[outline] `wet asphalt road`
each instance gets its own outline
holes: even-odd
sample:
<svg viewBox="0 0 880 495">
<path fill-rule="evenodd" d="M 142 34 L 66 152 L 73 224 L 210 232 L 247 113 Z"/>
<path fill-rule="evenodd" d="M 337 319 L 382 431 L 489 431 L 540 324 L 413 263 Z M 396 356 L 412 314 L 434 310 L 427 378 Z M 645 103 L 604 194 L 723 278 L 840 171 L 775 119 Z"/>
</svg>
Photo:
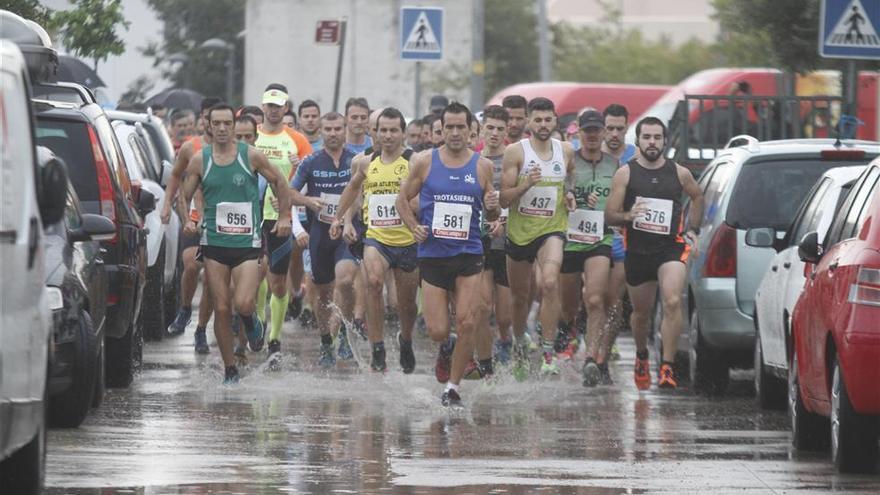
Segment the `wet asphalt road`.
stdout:
<svg viewBox="0 0 880 495">
<path fill-rule="evenodd" d="M 359 371 L 356 361 L 342 362 L 330 374 L 316 369 L 318 332 L 288 321 L 283 339 L 287 357 L 280 372 L 265 371 L 265 353 L 253 354 L 239 386 L 221 386 L 222 370 L 210 331 L 211 355 L 199 357 L 192 352 L 192 324 L 183 337 L 145 345 L 143 370 L 129 390 L 113 390 L 79 429 L 50 431 L 46 481 L 48 494 L 209 494 L 354 493 L 495 494 L 555 493 L 574 494 L 662 493 L 880 493 L 880 474 L 865 476 L 835 475 L 828 455 L 797 453 L 790 446 L 789 426 L 785 412 L 761 412 L 753 402 L 749 373 L 738 371 L 726 398 L 703 398 L 684 391 L 638 393 L 632 382 L 633 340 L 620 338 L 622 360 L 611 365 L 616 386 L 584 389 L 576 365 L 567 365 L 560 377 L 515 381 L 509 372 L 499 371 L 494 383 L 463 381 L 464 410 L 450 411 L 438 404 L 442 388 L 432 376 L 436 348 L 426 336 L 416 336 L 417 373 L 405 377 L 395 364 L 398 354 L 389 337 L 389 372 L 383 376 Z M 369 359 L 367 345 L 354 346 L 362 361 Z"/>
</svg>

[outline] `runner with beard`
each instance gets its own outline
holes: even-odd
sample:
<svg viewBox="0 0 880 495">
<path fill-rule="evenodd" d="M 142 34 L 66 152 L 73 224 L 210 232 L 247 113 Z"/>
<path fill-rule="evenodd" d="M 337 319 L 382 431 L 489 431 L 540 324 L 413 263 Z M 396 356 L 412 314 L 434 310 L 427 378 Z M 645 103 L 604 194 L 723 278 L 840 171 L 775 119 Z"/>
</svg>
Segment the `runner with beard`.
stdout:
<svg viewBox="0 0 880 495">
<path fill-rule="evenodd" d="M 522 95 L 508 95 L 502 99 L 502 106 L 507 110 L 509 117 L 507 128 L 507 135 L 505 144 L 516 143 L 525 137 L 524 134 L 528 124 L 527 111 L 528 102 Z"/>
<path fill-rule="evenodd" d="M 553 347 L 560 314 L 559 279 L 565 235 L 568 224 L 568 212 L 575 209 L 574 184 L 574 153 L 571 145 L 551 138 L 551 131 L 556 128 L 556 116 L 554 104 L 548 99 L 539 96 L 528 103 L 528 114 L 531 136 L 507 147 L 504 153 L 500 200 L 501 207 L 509 209 L 506 252 L 508 277 L 513 297 L 513 325 L 516 338 L 517 375 L 522 376 L 527 370 L 528 345 L 525 339 L 526 321 L 530 305 L 533 265 L 537 264 L 541 268 L 538 282 L 543 297 L 539 316 L 542 326 L 542 340 L 543 360 L 541 371 L 545 374 L 558 374 L 557 358 Z"/>
<path fill-rule="evenodd" d="M 625 226 L 627 250 L 625 261 L 626 283 L 633 310 L 630 321 L 637 349 L 634 377 L 638 390 L 647 390 L 651 383 L 648 358 L 647 339 L 657 291 L 659 286 L 662 308 L 661 334 L 663 343 L 663 356 L 658 372 L 658 388 L 677 389 L 674 361 L 682 326 L 681 294 L 686 284 L 686 261 L 698 236 L 703 212 L 703 195 L 690 171 L 663 156 L 666 137 L 666 126 L 657 117 L 645 117 L 636 125 L 636 135 L 640 154 L 615 173 L 611 193 L 607 203 L 605 220 L 608 224 Z M 682 213 L 682 193 L 690 196 L 689 225 Z"/>
</svg>

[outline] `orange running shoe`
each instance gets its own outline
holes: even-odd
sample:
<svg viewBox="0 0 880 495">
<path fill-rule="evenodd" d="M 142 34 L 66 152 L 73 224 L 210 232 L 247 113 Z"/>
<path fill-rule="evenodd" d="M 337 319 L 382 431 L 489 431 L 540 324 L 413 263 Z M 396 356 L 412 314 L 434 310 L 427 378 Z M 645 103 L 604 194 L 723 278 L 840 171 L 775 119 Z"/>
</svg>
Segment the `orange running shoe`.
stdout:
<svg viewBox="0 0 880 495">
<path fill-rule="evenodd" d="M 638 390 L 649 390 L 651 383 L 649 368 L 649 359 L 639 359 L 637 356 L 634 371 L 634 381 Z"/>
<path fill-rule="evenodd" d="M 673 367 L 669 364 L 665 363 L 661 365 L 658 375 L 658 387 L 666 389 L 676 389 L 678 385 L 675 376 Z"/>
</svg>

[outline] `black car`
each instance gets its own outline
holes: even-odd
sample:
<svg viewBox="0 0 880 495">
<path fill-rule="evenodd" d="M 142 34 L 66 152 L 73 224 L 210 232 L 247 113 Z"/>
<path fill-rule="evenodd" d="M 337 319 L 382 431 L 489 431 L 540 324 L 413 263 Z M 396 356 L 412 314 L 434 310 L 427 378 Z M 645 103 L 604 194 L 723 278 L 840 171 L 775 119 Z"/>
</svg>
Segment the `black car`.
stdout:
<svg viewBox="0 0 880 495">
<path fill-rule="evenodd" d="M 78 199 L 72 185 L 68 186 L 64 218 L 59 222 L 44 229 L 46 281 L 53 321 L 53 334 L 55 346 L 49 377 L 49 393 L 50 397 L 49 418 L 53 426 L 78 427 L 85 418 L 91 406 L 100 405 L 104 392 L 104 329 L 106 318 L 107 277 L 99 241 L 112 239 L 116 232 L 116 226 L 107 218 L 99 215 L 82 213 Z M 37 155 L 42 167 L 57 157 L 46 148 L 37 146 Z"/>
<path fill-rule="evenodd" d="M 102 215 L 110 219 L 116 227 L 116 235 L 110 240 L 101 242 L 101 247 L 106 250 L 103 257 L 108 278 L 106 333 L 106 382 L 108 386 L 128 387 L 141 360 L 143 337 L 139 316 L 146 275 L 146 234 L 141 217 L 156 207 L 153 194 L 132 186 L 118 144 L 109 121 L 101 107 L 94 103 L 78 104 L 35 100 L 37 144 L 49 148 L 67 164 L 69 176 L 85 213 Z"/>
</svg>

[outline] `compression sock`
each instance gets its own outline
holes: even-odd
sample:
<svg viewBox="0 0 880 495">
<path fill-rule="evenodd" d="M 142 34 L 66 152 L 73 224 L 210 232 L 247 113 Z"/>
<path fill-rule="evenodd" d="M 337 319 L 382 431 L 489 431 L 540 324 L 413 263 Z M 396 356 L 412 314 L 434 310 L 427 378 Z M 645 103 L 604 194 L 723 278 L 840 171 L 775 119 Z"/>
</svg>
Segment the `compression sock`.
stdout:
<svg viewBox="0 0 880 495">
<path fill-rule="evenodd" d="M 289 295 L 279 298 L 273 294 L 270 299 L 271 323 L 271 328 L 269 336 L 269 340 L 280 340 L 282 327 L 287 309 L 289 299 Z"/>
</svg>

